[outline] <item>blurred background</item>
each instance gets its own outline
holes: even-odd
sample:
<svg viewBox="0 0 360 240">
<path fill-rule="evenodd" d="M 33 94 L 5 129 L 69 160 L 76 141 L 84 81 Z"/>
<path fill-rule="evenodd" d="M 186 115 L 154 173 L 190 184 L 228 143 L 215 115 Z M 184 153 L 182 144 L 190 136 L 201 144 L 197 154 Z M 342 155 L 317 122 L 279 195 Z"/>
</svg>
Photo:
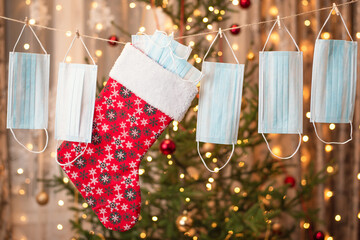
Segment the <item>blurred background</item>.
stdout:
<svg viewBox="0 0 360 240">
<path fill-rule="evenodd" d="M 360 146 L 359 96 L 356 100 L 353 141 L 345 145 L 334 146 L 321 143 L 317 138 L 309 121 L 312 62 L 315 39 L 331 9 L 332 1 L 324 0 L 193 0 L 87 0 L 10 0 L 0 0 L 0 15 L 23 21 L 28 16 L 30 23 L 61 29 L 56 31 L 33 26 L 39 38 L 51 57 L 49 107 L 49 125 L 50 141 L 46 151 L 38 155 L 27 152 L 16 143 L 6 128 L 6 111 L 8 54 L 12 49 L 24 24 L 0 19 L 0 226 L 0 239 L 28 240 L 69 239 L 313 239 L 360 239 L 359 231 L 360 215 L 359 208 Z M 188 35 L 215 31 L 219 28 L 235 28 L 225 32 L 240 63 L 246 64 L 240 127 L 235 154 L 230 163 L 223 171 L 211 174 L 204 168 L 196 152 L 196 117 L 198 98 L 195 99 L 185 118 L 181 123 L 173 122 L 146 155 L 142 161 L 139 173 L 142 187 L 142 206 L 141 219 L 133 229 L 123 234 L 105 229 L 55 161 L 56 143 L 53 136 L 58 65 L 63 59 L 76 30 L 86 35 L 124 42 L 131 41 L 131 34 L 142 32 L 151 35 L 157 28 L 169 34 L 173 32 L 176 38 Z M 304 55 L 304 77 L 303 108 L 304 133 L 299 153 L 289 160 L 279 160 L 271 158 L 261 136 L 257 133 L 258 53 L 262 49 L 274 21 L 236 28 L 243 25 L 274 20 L 278 15 L 282 17 L 291 16 L 282 21 L 292 34 Z M 121 52 L 124 45 L 85 37 L 85 42 L 99 67 L 98 74 L 98 93 L 106 83 L 110 69 Z M 202 59 L 216 33 L 211 33 L 198 36 L 179 38 L 180 42 L 193 48 L 189 61 L 201 70 Z M 360 38 L 360 4 L 355 2 L 338 7 L 355 42 Z M 287 155 L 293 152 L 298 143 L 298 135 L 268 135 L 272 150 L 278 155 Z M 228 146 L 202 144 L 201 151 L 212 168 L 223 164 L 230 151 Z M 267 50 L 296 51 L 295 46 L 286 32 L 276 27 L 271 34 Z M 320 36 L 324 39 L 349 39 L 340 18 L 334 14 Z M 348 124 L 322 124 L 317 131 L 327 139 L 347 139 L 350 131 Z M 39 149 L 46 142 L 42 131 L 17 130 L 16 134 L 28 148 Z M 224 40 L 219 38 L 206 61 L 235 62 Z M 41 53 L 41 48 L 27 27 L 15 51 Z M 65 62 L 78 63 L 87 63 L 88 59 L 84 47 L 77 41 L 67 57 Z M 334 0 L 338 5 L 353 1 Z"/>
</svg>

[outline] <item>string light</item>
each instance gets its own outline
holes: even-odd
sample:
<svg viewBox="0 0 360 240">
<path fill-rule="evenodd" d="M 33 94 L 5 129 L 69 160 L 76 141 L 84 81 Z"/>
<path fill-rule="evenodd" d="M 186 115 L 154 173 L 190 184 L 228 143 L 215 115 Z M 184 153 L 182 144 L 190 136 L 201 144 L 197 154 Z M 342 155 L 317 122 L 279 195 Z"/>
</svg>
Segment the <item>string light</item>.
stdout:
<svg viewBox="0 0 360 240">
<path fill-rule="evenodd" d="M 192 48 L 195 44 L 195 42 L 194 41 L 190 41 L 189 44 Z"/>
<path fill-rule="evenodd" d="M 219 172 L 219 168 L 217 167 L 215 167 L 214 170 L 215 173 L 218 173 Z"/>
<path fill-rule="evenodd" d="M 132 9 L 136 7 L 136 3 L 135 2 L 131 2 L 129 5 L 130 9 L 131 7 Z"/>
<path fill-rule="evenodd" d="M 331 199 L 329 198 L 333 197 L 333 192 L 330 190 L 326 189 L 324 192 L 324 196 L 326 200 Z"/>
<path fill-rule="evenodd" d="M 214 183 L 214 178 L 210 177 L 208 180 L 208 182 L 212 183 L 213 181 Z"/>
<path fill-rule="evenodd" d="M 150 10 L 151 8 L 151 6 L 150 5 L 146 5 L 146 10 Z"/>
<path fill-rule="evenodd" d="M 337 126 L 333 123 L 332 122 L 329 126 L 330 131 L 331 130 L 334 130 L 336 127 Z"/>
<path fill-rule="evenodd" d="M 206 158 L 210 158 L 212 154 L 210 153 L 212 152 L 206 152 L 205 155 Z"/>
<path fill-rule="evenodd" d="M 141 232 L 140 234 L 140 238 L 144 239 L 145 237 L 146 239 L 146 233 L 145 232 Z"/>
<path fill-rule="evenodd" d="M 308 142 L 309 138 L 307 135 L 304 135 L 303 138 L 303 142 Z"/>
<path fill-rule="evenodd" d="M 148 162 L 151 162 L 152 161 L 152 157 L 150 156 L 148 156 L 147 159 Z"/>
<path fill-rule="evenodd" d="M 220 10 L 220 15 L 225 15 L 226 11 L 225 13 L 225 10 Z"/>
<path fill-rule="evenodd" d="M 273 32 L 270 36 L 270 40 L 274 43 L 278 43 L 280 39 L 279 34 L 277 32 Z"/>
<path fill-rule="evenodd" d="M 335 217 L 335 221 L 339 222 L 340 220 L 341 222 L 341 217 L 338 213 Z"/>
<path fill-rule="evenodd" d="M 103 29 L 103 25 L 101 23 L 97 23 L 95 26 L 96 30 L 101 31 Z"/>
<path fill-rule="evenodd" d="M 214 27 L 210 24 L 208 24 L 207 27 L 207 29 L 212 30 L 213 28 Z"/>
<path fill-rule="evenodd" d="M 58 224 L 57 227 L 58 230 L 63 230 L 63 225 L 62 224 Z"/>
<path fill-rule="evenodd" d="M 331 236 L 329 236 L 325 239 L 328 240 L 333 240 L 333 237 Z"/>
<path fill-rule="evenodd" d="M 186 198 L 185 199 L 186 202 L 190 202 L 190 198 L 188 197 Z"/>
<path fill-rule="evenodd" d="M 145 169 L 139 169 L 139 175 L 143 175 L 145 173 Z"/>
<path fill-rule="evenodd" d="M 215 14 L 219 14 L 219 10 L 217 9 L 215 9 L 214 12 Z"/>
<path fill-rule="evenodd" d="M 168 165 L 171 165 L 169 166 L 173 165 L 173 161 L 171 160 L 169 160 L 168 163 Z"/>
<path fill-rule="evenodd" d="M 69 180 L 66 176 L 65 178 L 64 176 L 63 181 L 65 184 L 69 182 Z"/>
<path fill-rule="evenodd" d="M 62 9 L 62 5 L 58 4 L 57 6 L 56 4 L 56 9 L 57 11 L 61 11 Z"/>
<path fill-rule="evenodd" d="M 184 188 L 182 186 L 179 190 L 180 192 L 184 192 Z"/>
<path fill-rule="evenodd" d="M 244 167 L 245 163 L 246 162 L 240 161 L 238 164 L 238 166 L 241 167 L 239 168 Z"/>
<path fill-rule="evenodd" d="M 325 151 L 327 152 L 331 152 L 333 150 L 333 146 L 328 144 L 326 145 L 325 146 Z"/>
<path fill-rule="evenodd" d="M 26 178 L 25 181 L 26 184 L 30 184 L 31 181 L 30 178 Z"/>
<path fill-rule="evenodd" d="M 357 174 L 357 179 L 360 180 L 360 173 Z"/>
<path fill-rule="evenodd" d="M 186 176 L 182 173 L 180 175 L 181 180 L 182 179 Z"/>
<path fill-rule="evenodd" d="M 143 26 L 142 25 L 139 29 L 139 32 L 143 33 L 144 31 L 145 33 L 146 28 Z"/>
<path fill-rule="evenodd" d="M 210 191 L 212 188 L 212 184 L 208 183 L 206 185 L 207 191 Z"/>
<path fill-rule="evenodd" d="M 278 14 L 278 10 L 276 6 L 271 6 L 273 7 L 270 7 L 269 11 L 270 15 L 275 16 L 279 15 Z"/>
<path fill-rule="evenodd" d="M 20 217 L 20 221 L 25 222 L 26 222 L 27 218 L 25 215 L 21 215 Z"/>
<path fill-rule="evenodd" d="M 82 205 L 83 208 L 87 208 L 88 206 L 88 205 L 85 201 Z"/>
<path fill-rule="evenodd" d="M 235 187 L 234 190 L 235 193 L 239 193 L 240 192 L 240 188 L 239 187 Z"/>
<path fill-rule="evenodd" d="M 240 48 L 239 47 L 238 44 L 234 43 L 232 46 L 232 49 L 236 51 Z"/>
<path fill-rule="evenodd" d="M 30 25 L 34 25 L 36 22 L 36 20 L 34 19 L 30 19 L 29 22 Z"/>
<path fill-rule="evenodd" d="M 238 0 L 233 0 L 232 3 L 232 4 L 236 6 L 237 4 L 238 6 L 239 2 Z"/>
<path fill-rule="evenodd" d="M 235 211 L 235 212 L 239 210 L 239 207 L 237 206 L 233 206 L 233 211 Z"/>
<path fill-rule="evenodd" d="M 209 6 L 208 9 L 210 12 L 214 11 L 214 7 L 213 6 Z"/>
<path fill-rule="evenodd" d="M 19 174 L 20 175 L 24 173 L 24 170 L 22 168 L 18 168 L 17 170 L 17 174 Z"/>
<path fill-rule="evenodd" d="M 82 214 L 81 218 L 82 217 L 84 220 L 85 218 L 86 220 L 87 216 L 86 214 Z"/>
<path fill-rule="evenodd" d="M 68 37 L 69 37 L 73 34 L 72 33 L 71 31 L 67 31 L 65 35 Z"/>
<path fill-rule="evenodd" d="M 187 29 L 185 30 L 190 30 L 191 28 L 190 24 L 189 26 L 188 24 L 185 28 Z"/>
<path fill-rule="evenodd" d="M 309 120 L 311 116 L 311 114 L 312 113 L 308 112 L 307 111 L 306 116 Z"/>
<path fill-rule="evenodd" d="M 30 5 L 31 4 L 31 0 L 26 0 L 25 3 L 26 5 Z"/>
<path fill-rule="evenodd" d="M 277 155 L 280 155 L 281 153 L 281 149 L 278 147 L 273 147 L 272 150 L 273 153 Z"/>
<path fill-rule="evenodd" d="M 308 0 L 302 0 L 302 5 L 304 6 L 308 6 Z"/>
<path fill-rule="evenodd" d="M 25 195 L 25 193 L 26 193 L 24 189 L 19 189 L 18 193 L 20 194 L 18 195 Z"/>
<path fill-rule="evenodd" d="M 308 19 L 304 21 L 304 25 L 306 26 L 310 26 L 311 24 L 310 19 L 309 21 Z"/>
<path fill-rule="evenodd" d="M 357 215 L 357 218 L 360 219 L 360 211 Z"/>
<path fill-rule="evenodd" d="M 91 3 L 92 8 L 97 8 L 98 6 L 98 2 L 94 1 L 93 3 L 92 1 L 92 5 Z"/>
<path fill-rule="evenodd" d="M 64 201 L 63 200 L 59 200 L 58 203 L 59 206 L 63 206 L 64 205 Z"/>
<path fill-rule="evenodd" d="M 66 58 L 66 62 L 71 62 L 72 61 L 72 57 L 71 56 L 67 56 Z"/>
<path fill-rule="evenodd" d="M 309 229 L 310 225 L 310 223 L 306 222 L 303 223 L 303 228 L 305 229 Z"/>
<path fill-rule="evenodd" d="M 324 39 L 329 39 L 331 36 L 332 35 L 328 32 L 324 32 L 321 34 L 321 38 Z"/>
<path fill-rule="evenodd" d="M 328 173 L 333 173 L 334 172 L 334 168 L 332 166 L 328 166 L 326 170 Z"/>
<path fill-rule="evenodd" d="M 171 154 L 168 154 L 167 157 L 169 159 L 171 159 Z"/>
<path fill-rule="evenodd" d="M 208 22 L 208 18 L 206 17 L 204 17 L 202 21 L 205 23 L 207 23 Z"/>
<path fill-rule="evenodd" d="M 357 32 L 356 35 L 357 38 L 360 39 L 360 32 Z"/>
<path fill-rule="evenodd" d="M 218 162 L 217 161 L 217 158 L 213 158 L 212 161 L 214 163 Z"/>
<path fill-rule="evenodd" d="M 102 51 L 101 50 L 97 50 L 96 49 L 95 54 L 97 57 L 101 57 L 102 55 Z"/>
<path fill-rule="evenodd" d="M 157 220 L 158 222 L 158 217 L 157 216 L 153 216 L 152 219 L 152 221 L 156 222 Z"/>
</svg>

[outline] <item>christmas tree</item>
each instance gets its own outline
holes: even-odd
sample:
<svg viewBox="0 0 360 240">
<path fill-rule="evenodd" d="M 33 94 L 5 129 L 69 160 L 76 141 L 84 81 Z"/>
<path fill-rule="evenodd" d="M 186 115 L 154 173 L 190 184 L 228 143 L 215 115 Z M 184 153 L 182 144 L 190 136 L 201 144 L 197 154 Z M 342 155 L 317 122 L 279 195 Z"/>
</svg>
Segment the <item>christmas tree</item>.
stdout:
<svg viewBox="0 0 360 240">
<path fill-rule="evenodd" d="M 227 159 L 231 151 L 231 147 L 206 143 L 201 146 L 200 150 L 206 161 L 217 173 L 209 173 L 202 164 L 196 149 L 196 113 L 198 109 L 198 98 L 195 98 L 185 118 L 181 123 L 174 121 L 143 158 L 139 172 L 142 189 L 142 207 L 140 220 L 132 230 L 123 233 L 109 230 L 102 226 L 95 214 L 62 171 L 47 183 L 58 191 L 66 191 L 75 205 L 70 209 L 77 214 L 71 221 L 75 234 L 73 239 L 225 239 L 289 239 L 301 222 L 305 229 L 310 227 L 306 224 L 317 222 L 315 215 L 316 209 L 307 208 L 307 204 L 316 185 L 324 180 L 325 176 L 324 172 L 314 172 L 311 168 L 303 178 L 301 183 L 287 173 L 290 168 L 295 166 L 292 160 L 280 161 L 267 156 L 260 160 L 256 160 L 251 157 L 255 147 L 264 144 L 263 139 L 257 132 L 258 88 L 253 74 L 258 68 L 253 55 L 249 54 L 246 62 L 240 125 L 237 145 L 231 161 L 223 171 L 216 171 Z M 155 7 L 161 7 L 164 13 L 170 17 L 180 37 L 185 34 L 196 34 L 213 28 L 214 25 L 227 19 L 226 13 L 230 13 L 230 1 L 200 1 L 188 2 L 180 1 L 170 4 L 165 1 L 142 1 Z M 203 38 L 198 38 L 193 46 L 193 63 L 199 65 L 210 43 Z M 222 48 L 214 46 L 211 56 L 219 60 L 222 55 Z M 247 1 L 241 1 L 242 7 L 247 7 Z M 190 44 L 184 39 L 180 38 L 184 44 Z M 284 224 L 284 219 L 294 219 Z"/>
</svg>

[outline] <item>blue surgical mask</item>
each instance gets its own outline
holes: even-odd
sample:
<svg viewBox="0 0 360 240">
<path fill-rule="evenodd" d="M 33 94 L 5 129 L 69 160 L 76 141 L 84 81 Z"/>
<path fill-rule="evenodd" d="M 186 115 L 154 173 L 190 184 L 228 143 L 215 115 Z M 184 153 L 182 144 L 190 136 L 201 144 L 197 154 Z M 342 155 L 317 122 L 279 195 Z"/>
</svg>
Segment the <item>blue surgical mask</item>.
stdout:
<svg viewBox="0 0 360 240">
<path fill-rule="evenodd" d="M 204 77 L 201 81 L 197 120 L 196 137 L 198 153 L 205 166 L 210 172 L 215 172 L 209 168 L 201 156 L 199 148 L 199 142 L 204 142 L 218 144 L 223 144 L 232 145 L 232 152 L 225 164 L 218 170 L 221 170 L 228 163 L 232 156 L 237 139 L 240 116 L 244 70 L 244 64 L 239 64 L 234 52 L 232 52 L 237 64 L 211 62 L 203 61 L 202 70 Z M 212 45 L 218 37 L 219 33 L 215 38 L 209 49 L 210 50 Z M 229 45 L 231 47 L 227 39 L 225 34 L 222 34 Z M 209 52 L 209 50 L 204 57 L 204 61 Z"/>
<path fill-rule="evenodd" d="M 303 130 L 303 101 L 303 56 L 296 43 L 287 29 L 283 24 L 282 28 L 286 30 L 293 40 L 298 51 L 264 51 L 269 38 L 267 40 L 262 51 L 259 54 L 259 94 L 258 117 L 258 132 L 262 134 L 270 152 L 275 156 L 282 159 L 288 159 L 295 155 L 299 148 L 301 143 L 301 134 Z M 299 134 L 299 143 L 295 152 L 290 157 L 279 157 L 272 152 L 266 139 L 263 133 L 292 134 Z M 277 23 L 276 21 L 269 33 L 270 35 Z"/>
<path fill-rule="evenodd" d="M 39 54 L 15 52 L 16 45 L 19 41 L 26 26 L 25 24 L 22 30 L 12 52 L 10 52 L 9 59 L 8 86 L 7 126 L 13 134 L 15 140 L 22 146 L 29 151 L 35 153 L 41 153 L 46 149 L 48 141 L 48 135 L 47 131 L 48 123 L 48 108 L 49 78 L 50 56 L 46 51 L 37 37 L 30 25 L 28 25 L 31 30 L 40 44 L 45 54 Z M 25 147 L 16 137 L 12 129 L 44 129 L 47 137 L 46 144 L 43 150 L 39 151 L 32 151 Z"/>
<path fill-rule="evenodd" d="M 357 42 L 354 42 L 350 34 L 349 34 L 351 41 L 339 40 L 324 40 L 319 38 L 321 32 L 331 15 L 330 13 L 319 33 L 315 44 L 314 53 L 312 78 L 311 101 L 311 114 L 310 121 L 313 123 L 316 134 L 321 141 L 327 144 L 343 144 L 352 140 L 352 123 L 354 111 L 356 88 L 357 50 Z M 351 127 L 350 139 L 344 142 L 328 142 L 323 140 L 317 133 L 315 123 L 350 123 Z M 348 33 L 349 33 L 345 23 L 339 11 L 338 13 L 343 22 Z"/>
</svg>

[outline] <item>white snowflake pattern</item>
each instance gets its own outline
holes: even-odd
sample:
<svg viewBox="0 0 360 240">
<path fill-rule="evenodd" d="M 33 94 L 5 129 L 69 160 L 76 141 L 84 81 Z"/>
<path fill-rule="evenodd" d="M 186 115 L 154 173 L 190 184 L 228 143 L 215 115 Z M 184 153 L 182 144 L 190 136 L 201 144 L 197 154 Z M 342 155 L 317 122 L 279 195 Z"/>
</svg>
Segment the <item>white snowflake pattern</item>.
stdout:
<svg viewBox="0 0 360 240">
<path fill-rule="evenodd" d="M 108 113 L 107 116 L 110 120 L 112 120 L 116 118 L 116 113 L 112 111 Z"/>
<path fill-rule="evenodd" d="M 135 102 L 134 100 L 135 105 L 140 105 L 141 103 L 141 99 L 137 98 L 136 100 L 135 98 Z"/>
<path fill-rule="evenodd" d="M 103 193 L 103 189 L 101 188 L 97 188 L 96 190 L 96 194 L 101 195 Z"/>
<path fill-rule="evenodd" d="M 78 176 L 78 172 L 72 172 L 71 174 L 71 178 L 74 179 L 76 179 Z"/>
<path fill-rule="evenodd" d="M 126 147 L 127 148 L 131 149 L 133 147 L 132 143 L 133 144 L 132 142 L 128 141 L 129 142 L 125 143 Z"/>
<path fill-rule="evenodd" d="M 114 102 L 111 97 L 106 97 L 105 95 L 104 99 L 105 97 L 105 101 L 103 101 L 103 104 L 105 104 L 107 108 L 108 110 L 109 108 L 109 107 L 113 106 L 113 102 Z"/>
<path fill-rule="evenodd" d="M 125 104 L 121 101 L 118 101 L 120 102 L 117 102 L 117 106 L 120 110 L 124 105 Z"/>
<path fill-rule="evenodd" d="M 103 175 L 102 177 L 101 175 L 101 180 L 100 181 L 104 183 L 108 183 L 109 181 L 110 180 L 108 175 Z"/>
<path fill-rule="evenodd" d="M 130 122 L 130 126 L 131 126 L 135 125 L 133 124 L 138 125 L 137 119 L 138 121 L 140 118 L 141 117 L 136 117 L 136 113 L 132 114 L 134 115 L 128 114 L 128 119 L 125 121 Z"/>
<path fill-rule="evenodd" d="M 161 116 L 159 119 L 159 122 L 164 123 L 166 122 L 166 117 L 165 116 Z"/>
<path fill-rule="evenodd" d="M 107 163 L 106 160 L 98 160 L 98 162 L 99 164 L 95 167 L 100 168 L 101 172 L 101 174 L 104 170 L 108 171 L 108 167 L 110 164 L 111 163 Z"/>
<path fill-rule="evenodd" d="M 119 84 L 115 81 L 112 81 L 111 83 L 111 87 L 116 88 L 118 85 Z"/>
<path fill-rule="evenodd" d="M 89 174 L 93 176 L 96 174 L 96 170 L 97 169 L 93 168 L 89 170 Z"/>
<path fill-rule="evenodd" d="M 89 147 L 88 147 L 86 151 L 89 156 L 90 154 L 90 156 L 94 153 L 93 148 Z"/>
<path fill-rule="evenodd" d="M 128 205 L 126 204 L 122 204 L 121 206 L 121 210 L 124 211 L 128 210 Z"/>
<path fill-rule="evenodd" d="M 109 161 L 113 160 L 114 157 L 113 156 L 111 153 L 108 153 L 106 156 L 105 160 Z"/>
<path fill-rule="evenodd" d="M 118 193 L 118 194 L 115 195 L 116 199 L 119 201 L 121 201 L 123 198 L 123 194 Z"/>
<path fill-rule="evenodd" d="M 107 145 L 106 147 L 105 145 L 105 151 L 111 151 L 112 149 L 111 145 Z"/>
<path fill-rule="evenodd" d="M 81 166 L 85 165 L 85 163 L 83 159 L 81 158 L 80 158 L 76 160 L 76 163 L 80 166 Z"/>
<path fill-rule="evenodd" d="M 119 221 L 119 216 L 115 214 L 113 214 L 111 218 L 111 220 L 115 222 Z"/>
<path fill-rule="evenodd" d="M 148 124 L 148 119 L 145 119 L 145 118 L 141 120 L 141 125 L 144 126 Z"/>
<path fill-rule="evenodd" d="M 135 114 L 137 114 L 141 115 L 143 112 L 142 108 L 138 107 L 135 111 Z"/>
<path fill-rule="evenodd" d="M 125 122 L 121 122 L 120 124 L 120 128 L 122 128 L 123 129 L 127 127 Z"/>
<path fill-rule="evenodd" d="M 101 122 L 102 121 L 105 119 L 104 114 L 99 113 L 96 118 L 96 120 Z"/>
<path fill-rule="evenodd" d="M 124 130 L 121 134 L 122 139 L 123 138 L 126 138 L 128 135 L 128 133 Z"/>
<path fill-rule="evenodd" d="M 122 90 L 122 94 L 126 96 L 128 96 L 130 94 L 130 90 L 126 88 L 123 88 Z"/>
<path fill-rule="evenodd" d="M 129 191 L 126 193 L 126 197 L 129 199 L 132 199 L 134 196 L 134 192 L 133 191 Z"/>
<path fill-rule="evenodd" d="M 121 185 L 117 185 L 119 184 L 115 185 L 114 190 L 116 191 L 120 191 L 121 189 Z"/>
<path fill-rule="evenodd" d="M 131 226 L 127 224 L 124 226 L 124 230 L 126 231 L 132 228 L 131 227 Z"/>
<path fill-rule="evenodd" d="M 125 185 L 125 188 L 128 188 L 129 186 L 133 186 L 133 179 L 130 177 L 125 177 L 122 183 L 123 184 Z"/>
<path fill-rule="evenodd" d="M 77 154 L 81 153 L 83 150 L 80 143 L 78 144 L 73 144 L 73 149 L 71 151 L 76 153 Z"/>
<path fill-rule="evenodd" d="M 131 129 L 133 130 L 129 133 L 134 137 L 137 137 L 139 135 L 139 131 L 136 129 Z"/>
<path fill-rule="evenodd" d="M 111 168 L 112 171 L 117 171 L 118 169 L 118 165 L 112 165 Z"/>
<path fill-rule="evenodd" d="M 96 185 L 98 182 L 97 178 L 93 177 L 93 179 L 92 177 L 90 183 Z"/>
<path fill-rule="evenodd" d="M 134 168 L 131 170 L 131 174 L 129 175 L 136 176 L 139 174 L 139 170 L 138 170 Z"/>
<path fill-rule="evenodd" d="M 144 141 L 144 145 L 146 146 L 150 146 L 151 144 L 151 140 L 148 139 Z"/>
<path fill-rule="evenodd" d="M 89 203 L 87 204 L 91 206 L 94 205 L 95 202 L 94 201 L 91 197 L 87 202 Z"/>
<path fill-rule="evenodd" d="M 108 220 L 104 215 L 102 218 L 101 216 L 101 221 L 104 225 L 105 224 L 109 221 Z"/>
<path fill-rule="evenodd" d="M 119 147 L 123 147 L 122 143 L 126 141 L 125 140 L 121 140 L 121 137 L 119 136 L 117 137 L 113 137 L 114 141 L 113 140 L 112 144 L 115 144 L 117 150 Z"/>
<path fill-rule="evenodd" d="M 93 194 L 92 189 L 93 191 L 94 187 L 91 187 L 90 182 L 88 185 L 82 184 L 83 186 L 84 187 L 80 190 L 86 194 L 87 197 L 90 193 L 91 196 Z"/>
<path fill-rule="evenodd" d="M 129 168 L 135 168 L 136 166 L 136 162 L 132 161 L 134 162 L 130 162 L 129 166 L 131 167 Z"/>
<path fill-rule="evenodd" d="M 145 110 L 145 111 L 149 113 L 153 113 L 155 110 L 155 108 L 149 105 L 148 104 Z"/>
<path fill-rule="evenodd" d="M 109 126 L 107 124 L 103 124 L 102 127 L 102 131 L 105 132 L 109 130 Z"/>
<path fill-rule="evenodd" d="M 102 111 L 102 106 L 100 105 L 98 105 L 95 107 L 96 111 L 100 111 L 98 112 Z"/>
<path fill-rule="evenodd" d="M 68 159 L 71 158 L 71 153 L 67 152 L 64 154 L 64 158 Z"/>
<path fill-rule="evenodd" d="M 116 199 L 111 200 L 113 201 L 108 200 L 108 204 L 107 207 L 111 209 L 110 210 L 112 213 L 114 210 L 118 210 L 117 206 L 118 204 L 117 202 L 116 204 Z"/>
<path fill-rule="evenodd" d="M 113 90 L 111 96 L 115 98 L 116 98 L 120 95 L 119 94 L 117 90 Z"/>
</svg>

